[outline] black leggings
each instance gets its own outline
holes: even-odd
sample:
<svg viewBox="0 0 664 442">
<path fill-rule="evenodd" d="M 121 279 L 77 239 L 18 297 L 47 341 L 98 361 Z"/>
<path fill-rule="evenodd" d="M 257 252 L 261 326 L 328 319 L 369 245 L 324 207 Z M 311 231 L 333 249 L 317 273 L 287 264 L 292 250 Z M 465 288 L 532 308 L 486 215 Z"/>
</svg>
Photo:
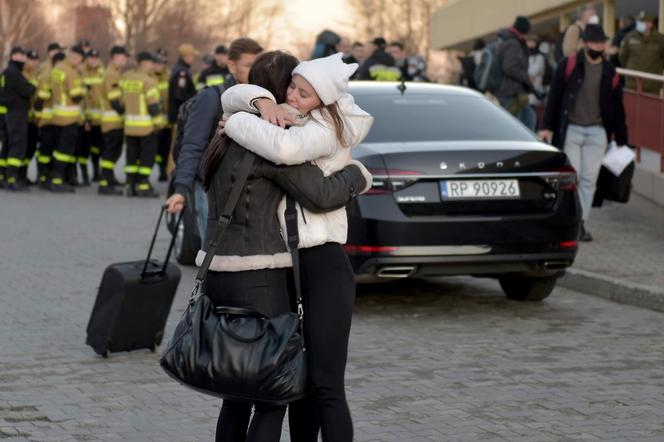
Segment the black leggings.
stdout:
<svg viewBox="0 0 664 442">
<path fill-rule="evenodd" d="M 289 405 L 289 420 L 291 435 L 291 442 L 315 442 L 320 428 L 324 442 L 351 442 L 353 438 L 353 427 L 350 412 L 346 401 L 344 379 L 355 291 L 355 278 L 351 265 L 341 245 L 336 243 L 328 243 L 321 246 L 300 250 L 302 291 L 304 304 L 304 330 L 307 352 L 309 396 Z"/>
<path fill-rule="evenodd" d="M 215 306 L 230 306 L 247 308 L 261 313 L 266 316 L 271 317 L 290 311 L 289 273 L 287 269 L 262 270 L 235 272 L 209 272 L 206 281 L 206 294 L 212 301 Z M 254 405 L 254 414 L 249 425 L 252 406 L 250 403 L 224 400 L 217 423 L 216 442 L 279 442 L 286 410 L 285 406 Z"/>
</svg>

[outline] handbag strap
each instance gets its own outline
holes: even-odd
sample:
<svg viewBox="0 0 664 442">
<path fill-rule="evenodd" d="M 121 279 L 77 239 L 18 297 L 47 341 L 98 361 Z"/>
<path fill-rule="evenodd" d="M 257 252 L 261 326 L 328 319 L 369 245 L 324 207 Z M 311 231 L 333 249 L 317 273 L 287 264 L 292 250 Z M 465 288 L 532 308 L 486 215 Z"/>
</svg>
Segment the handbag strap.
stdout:
<svg viewBox="0 0 664 442">
<path fill-rule="evenodd" d="M 244 152 L 239 166 L 235 181 L 221 214 L 218 218 L 214 237 L 208 243 L 208 247 L 205 258 L 198 271 L 195 281 L 195 286 L 191 296 L 191 301 L 193 302 L 198 291 L 205 280 L 211 262 L 216 253 L 217 248 L 226 230 L 231 222 L 233 213 L 249 175 L 254 161 L 254 156 L 246 152 Z"/>
<path fill-rule="evenodd" d="M 301 289 L 299 250 L 299 236 L 297 211 L 295 201 L 291 196 L 287 196 L 287 201 L 285 214 L 287 241 L 290 251 L 292 259 L 294 282 L 296 293 L 297 312 L 302 339 L 302 349 L 305 350 L 304 339 L 303 316 L 304 318 L 303 303 Z"/>
</svg>

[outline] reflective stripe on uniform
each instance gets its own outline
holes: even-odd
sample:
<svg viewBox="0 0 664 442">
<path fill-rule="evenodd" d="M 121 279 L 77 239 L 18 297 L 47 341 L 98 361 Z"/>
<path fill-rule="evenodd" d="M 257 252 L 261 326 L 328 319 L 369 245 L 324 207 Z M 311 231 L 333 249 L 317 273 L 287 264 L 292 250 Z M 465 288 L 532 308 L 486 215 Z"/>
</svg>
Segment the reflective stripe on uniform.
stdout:
<svg viewBox="0 0 664 442">
<path fill-rule="evenodd" d="M 37 96 L 42 99 L 45 100 L 46 100 L 50 99 L 52 95 L 51 94 L 50 90 L 46 90 L 42 89 L 40 91 L 39 89 Z"/>
<path fill-rule="evenodd" d="M 137 186 L 138 188 L 138 190 L 150 190 L 151 187 L 150 184 L 144 183 L 142 183 Z"/>
<path fill-rule="evenodd" d="M 81 112 L 81 106 L 64 106 L 55 104 L 53 110 L 53 115 L 57 116 L 68 117 L 76 117 L 80 116 Z"/>
<path fill-rule="evenodd" d="M 53 152 L 53 156 L 55 159 L 57 161 L 69 163 L 76 163 L 76 158 L 75 156 L 62 153 L 57 150 Z"/>
<path fill-rule="evenodd" d="M 60 178 L 53 178 L 52 181 L 53 184 L 58 185 L 59 185 L 63 184 L 63 180 Z"/>
<path fill-rule="evenodd" d="M 159 91 L 157 87 L 154 87 L 147 90 L 146 94 L 146 98 L 149 99 L 159 100 L 160 99 L 160 95 Z"/>
<path fill-rule="evenodd" d="M 78 157 L 78 163 L 83 165 L 87 165 L 88 163 L 88 158 L 82 157 Z"/>
<path fill-rule="evenodd" d="M 206 86 L 211 87 L 216 86 L 222 84 L 224 84 L 224 76 L 222 75 L 212 75 L 207 77 L 206 78 Z"/>
<path fill-rule="evenodd" d="M 51 158 L 50 156 L 42 155 L 38 155 L 37 158 L 38 163 L 43 164 L 48 164 L 51 162 Z"/>
<path fill-rule="evenodd" d="M 7 165 L 7 163 L 5 159 L 0 158 L 0 167 L 6 167 Z"/>
<path fill-rule="evenodd" d="M 12 157 L 8 157 L 6 161 L 6 165 L 9 167 L 20 167 L 23 165 L 23 161 L 20 159 Z"/>
<path fill-rule="evenodd" d="M 79 87 L 81 86 L 77 87 L 73 87 L 69 92 L 70 96 L 74 97 L 78 96 L 83 95 L 86 93 L 86 89 L 83 87 Z"/>
<path fill-rule="evenodd" d="M 83 79 L 83 83 L 86 85 L 97 85 L 102 84 L 103 80 L 101 77 L 86 77 Z"/>
<path fill-rule="evenodd" d="M 153 125 L 152 118 L 148 115 L 125 115 L 125 125 L 129 127 L 150 127 Z"/>
<path fill-rule="evenodd" d="M 116 164 L 112 161 L 106 160 L 101 160 L 100 162 L 100 166 L 102 169 L 113 170 L 115 165 Z"/>
<path fill-rule="evenodd" d="M 102 117 L 102 110 L 97 108 L 91 108 L 86 110 L 86 115 L 91 118 L 96 118 L 98 119 Z"/>
<path fill-rule="evenodd" d="M 103 111 L 101 121 L 105 123 L 121 123 L 123 120 L 122 116 L 120 116 L 117 112 L 113 111 Z"/>
<path fill-rule="evenodd" d="M 109 181 L 104 179 L 105 180 L 100 180 L 99 185 L 102 187 L 107 187 L 109 185 Z"/>
<path fill-rule="evenodd" d="M 25 158 L 22 165 L 25 167 L 25 166 L 29 166 L 29 165 L 31 161 L 31 159 L 29 158 Z"/>
<path fill-rule="evenodd" d="M 168 82 L 164 81 L 165 82 L 160 82 L 157 87 L 158 87 L 159 90 L 168 90 L 169 86 Z"/>
<path fill-rule="evenodd" d="M 138 173 L 139 169 L 139 166 L 135 165 L 128 165 L 124 167 L 124 172 L 127 173 L 134 174 Z"/>
<path fill-rule="evenodd" d="M 6 114 L 7 112 L 7 107 L 3 106 L 0 106 L 0 114 Z"/>
<path fill-rule="evenodd" d="M 111 101 L 115 100 L 120 98 L 122 94 L 120 90 L 118 89 L 112 89 L 107 95 L 108 100 Z"/>
<path fill-rule="evenodd" d="M 163 156 L 158 154 L 155 159 L 157 163 L 162 163 L 163 161 Z"/>
<path fill-rule="evenodd" d="M 150 167 L 139 167 L 138 172 L 141 175 L 149 176 L 152 172 L 152 168 Z"/>
<path fill-rule="evenodd" d="M 95 146 L 91 146 L 90 149 L 90 151 L 92 154 L 99 155 L 101 152 L 100 148 Z"/>
</svg>

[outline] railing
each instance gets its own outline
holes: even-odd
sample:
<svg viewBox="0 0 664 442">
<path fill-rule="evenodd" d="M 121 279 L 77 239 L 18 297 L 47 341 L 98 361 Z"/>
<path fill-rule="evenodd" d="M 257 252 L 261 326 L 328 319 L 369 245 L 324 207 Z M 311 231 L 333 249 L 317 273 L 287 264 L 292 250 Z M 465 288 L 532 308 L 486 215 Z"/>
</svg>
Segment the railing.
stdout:
<svg viewBox="0 0 664 442">
<path fill-rule="evenodd" d="M 637 161 L 641 162 L 641 149 L 645 148 L 660 154 L 660 172 L 664 172 L 664 99 L 661 88 L 659 95 L 643 92 L 643 81 L 655 81 L 664 84 L 664 76 L 620 68 L 616 71 L 625 78 L 632 78 L 636 80 L 636 90 L 625 89 L 623 96 L 630 144 L 636 147 Z"/>
</svg>

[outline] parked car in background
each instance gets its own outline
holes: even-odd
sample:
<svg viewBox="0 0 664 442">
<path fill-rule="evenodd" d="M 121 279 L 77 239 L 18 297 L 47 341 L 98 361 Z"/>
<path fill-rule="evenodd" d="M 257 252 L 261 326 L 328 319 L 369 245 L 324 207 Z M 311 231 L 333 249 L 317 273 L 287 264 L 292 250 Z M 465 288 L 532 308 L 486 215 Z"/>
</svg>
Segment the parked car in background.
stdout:
<svg viewBox="0 0 664 442">
<path fill-rule="evenodd" d="M 577 239 L 580 226 L 580 207 L 577 195 L 577 176 L 564 153 L 539 141 L 535 135 L 508 113 L 479 94 L 466 88 L 416 83 L 353 82 L 349 90 L 360 106 L 374 116 L 375 122 L 367 139 L 353 151 L 353 156 L 365 164 L 375 176 L 371 192 L 357 198 L 349 207 L 349 238 L 345 247 L 360 283 L 415 277 L 466 275 L 497 278 L 507 297 L 516 300 L 541 300 L 549 295 L 566 268 L 572 265 L 577 252 Z"/>
</svg>

